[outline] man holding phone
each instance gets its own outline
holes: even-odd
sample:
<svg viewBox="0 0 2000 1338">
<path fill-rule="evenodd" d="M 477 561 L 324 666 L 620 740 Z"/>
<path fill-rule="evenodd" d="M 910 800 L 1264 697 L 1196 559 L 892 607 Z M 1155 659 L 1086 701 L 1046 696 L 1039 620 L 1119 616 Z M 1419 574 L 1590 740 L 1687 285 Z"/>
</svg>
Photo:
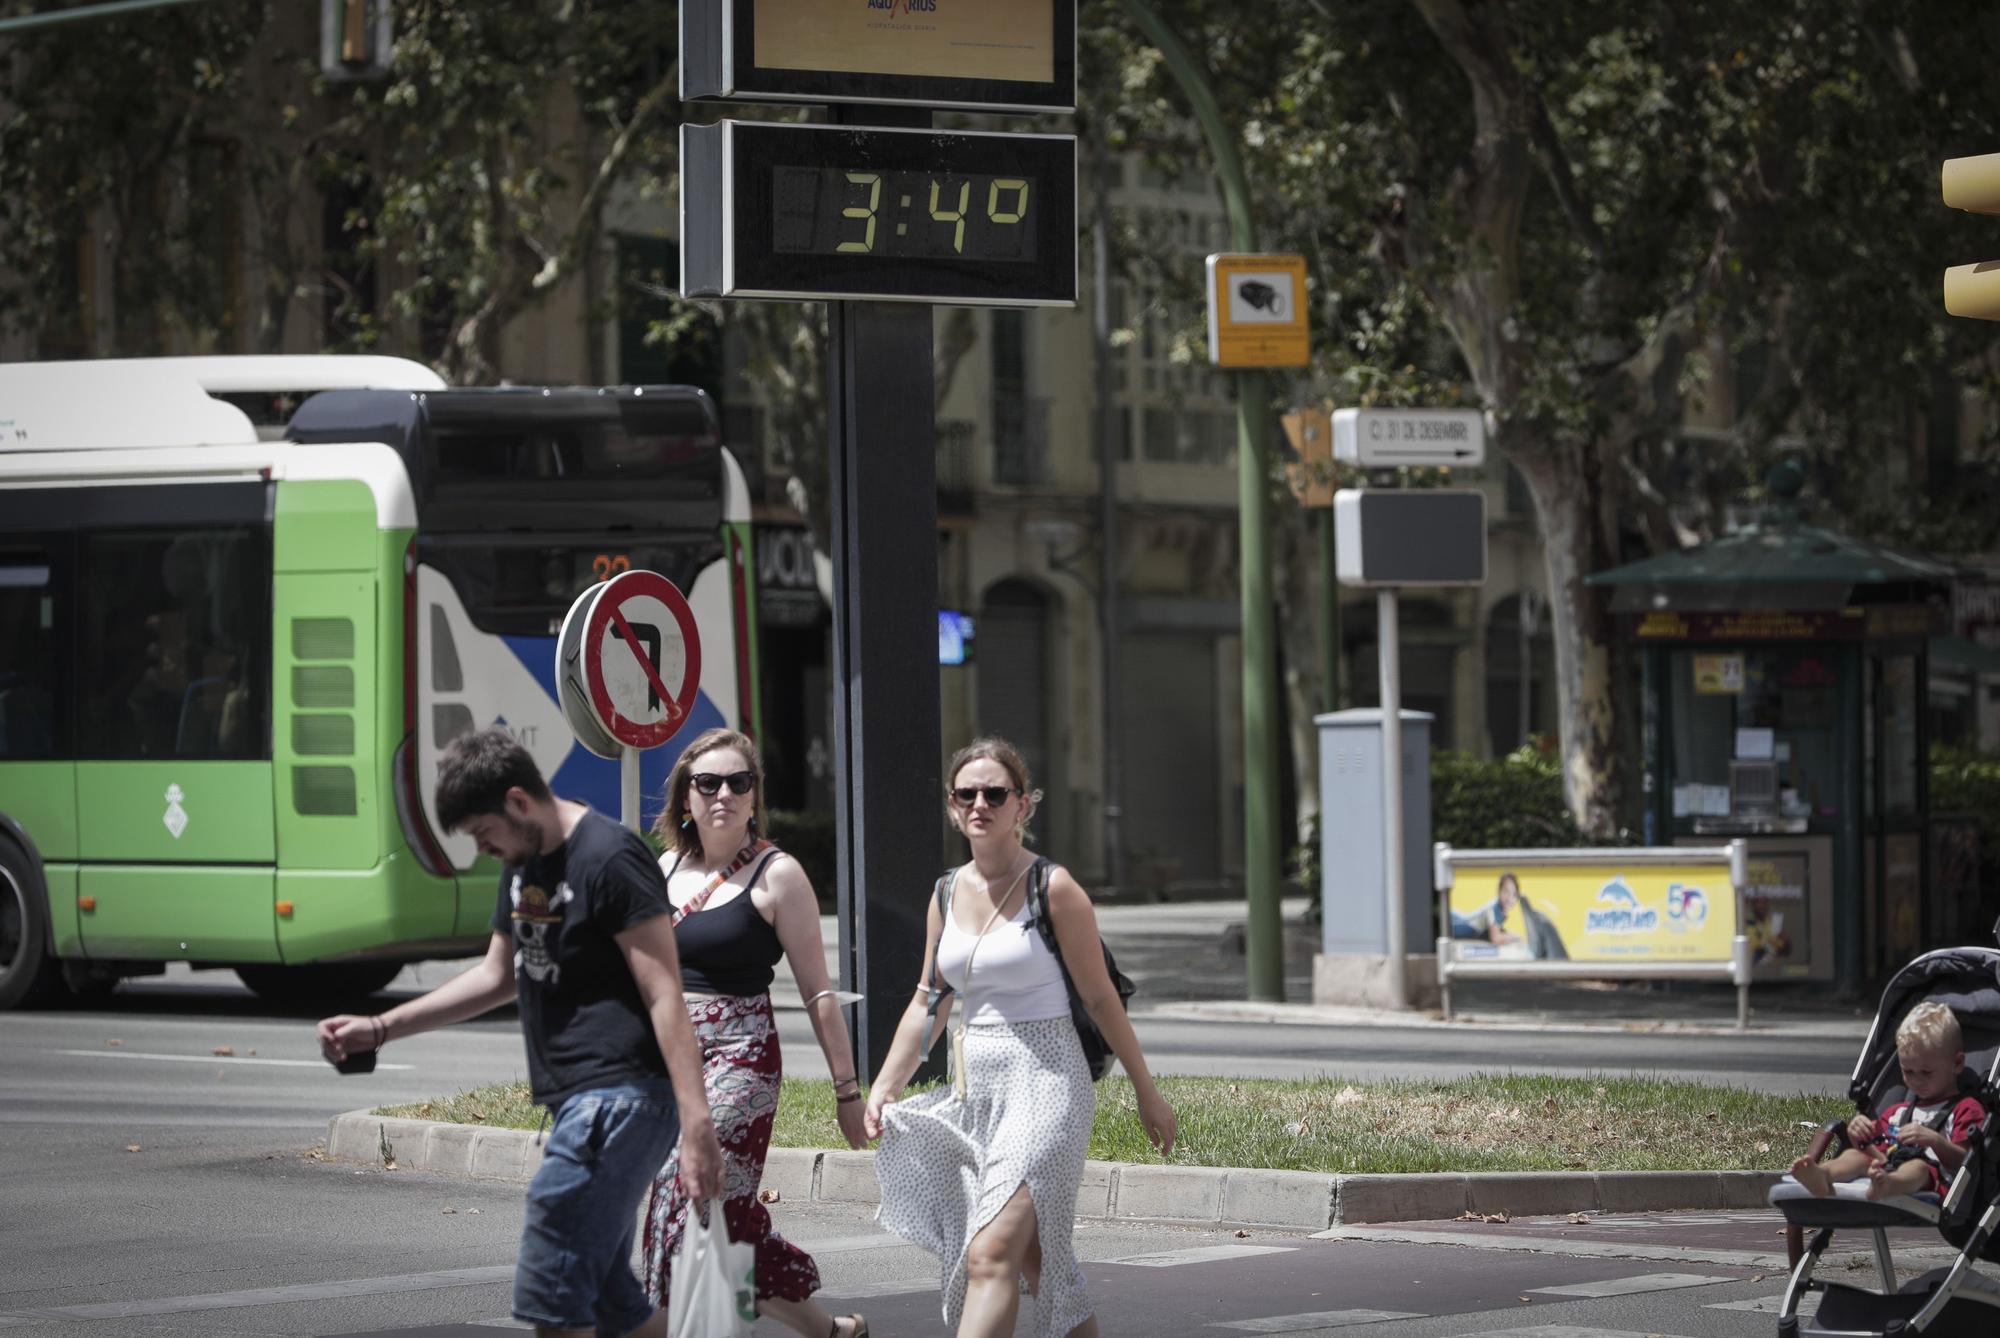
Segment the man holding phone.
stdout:
<svg viewBox="0 0 2000 1338">
<path fill-rule="evenodd" d="M 543 1334 L 663 1334 L 664 1314 L 651 1306 L 629 1267 L 638 1205 L 678 1137 L 681 1181 L 696 1200 L 719 1195 L 723 1165 L 703 1086 L 701 1063 L 685 1007 L 663 880 L 648 848 L 636 835 L 585 806 L 552 795 L 529 754 L 504 730 L 490 729 L 456 739 L 441 758 L 436 796 L 439 821 L 447 831 L 463 831 L 504 865 L 488 951 L 478 964 L 434 990 L 373 1017 L 345 1014 L 323 1019 L 316 1028 L 323 1054 L 340 1067 L 392 1040 L 476 1016 L 518 1000 L 533 1095 L 553 1116 L 541 1166 L 530 1185 L 513 1295 L 513 1314 Z"/>
</svg>

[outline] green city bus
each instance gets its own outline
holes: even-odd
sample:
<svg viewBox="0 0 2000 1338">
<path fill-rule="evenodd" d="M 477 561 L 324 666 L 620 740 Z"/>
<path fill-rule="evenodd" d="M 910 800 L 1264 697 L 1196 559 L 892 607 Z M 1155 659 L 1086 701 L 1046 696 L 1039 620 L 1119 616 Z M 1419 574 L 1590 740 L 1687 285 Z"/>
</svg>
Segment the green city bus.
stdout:
<svg viewBox="0 0 2000 1338">
<path fill-rule="evenodd" d="M 689 595 L 702 641 L 700 693 L 683 740 L 713 724 L 757 731 L 748 494 L 706 393 L 685 387 L 451 389 L 421 365 L 388 358 L 173 358 L 0 365 L 0 1008 L 163 971 L 168 963 L 231 967 L 262 996 L 295 1004 L 372 993 L 411 961 L 478 953 L 487 941 L 495 874 L 467 841 L 438 831 L 431 786 L 440 749 L 462 733 L 498 723 L 522 741 L 558 792 L 618 812 L 618 766 L 576 746 L 555 698 L 555 632 L 577 593 L 628 568 L 659 570 Z M 677 749 L 643 755 L 649 819 Z"/>
</svg>

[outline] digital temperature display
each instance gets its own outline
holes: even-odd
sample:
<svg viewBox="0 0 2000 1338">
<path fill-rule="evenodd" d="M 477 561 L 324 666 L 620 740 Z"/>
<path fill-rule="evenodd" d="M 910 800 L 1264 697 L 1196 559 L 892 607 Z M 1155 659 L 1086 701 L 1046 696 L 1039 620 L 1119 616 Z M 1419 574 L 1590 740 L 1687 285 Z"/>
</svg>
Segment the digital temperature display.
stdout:
<svg viewBox="0 0 2000 1338">
<path fill-rule="evenodd" d="M 773 169 L 773 248 L 786 253 L 974 258 L 994 262 L 1032 262 L 1036 257 L 1035 234 L 1036 182 L 1026 177 L 940 175 L 926 172 L 888 172 L 783 166 Z"/>
<path fill-rule="evenodd" d="M 942 304 L 1074 305 L 1077 295 L 1076 142 L 1074 136 L 726 121 L 682 125 L 681 288 L 686 296 L 845 300 L 903 300 Z"/>
</svg>

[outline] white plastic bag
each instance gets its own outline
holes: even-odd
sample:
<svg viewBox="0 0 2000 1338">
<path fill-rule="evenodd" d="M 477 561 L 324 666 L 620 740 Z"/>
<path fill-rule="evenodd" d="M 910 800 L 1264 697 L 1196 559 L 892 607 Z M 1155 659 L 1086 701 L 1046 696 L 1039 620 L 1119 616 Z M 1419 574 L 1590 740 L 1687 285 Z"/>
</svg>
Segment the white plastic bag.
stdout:
<svg viewBox="0 0 2000 1338">
<path fill-rule="evenodd" d="M 707 1223 L 700 1218 L 701 1203 L 691 1203 L 680 1243 L 672 1262 L 667 1327 L 668 1338 L 747 1338 L 755 1321 L 755 1245 L 733 1242 L 728 1235 L 721 1200 L 707 1200 Z"/>
</svg>

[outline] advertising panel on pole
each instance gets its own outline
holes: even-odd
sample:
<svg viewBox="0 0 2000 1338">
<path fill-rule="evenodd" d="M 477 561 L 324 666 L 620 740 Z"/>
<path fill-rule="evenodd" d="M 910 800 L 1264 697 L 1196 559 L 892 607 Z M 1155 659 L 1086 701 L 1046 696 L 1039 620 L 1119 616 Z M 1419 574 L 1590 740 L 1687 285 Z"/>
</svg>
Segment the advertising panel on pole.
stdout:
<svg viewBox="0 0 2000 1338">
<path fill-rule="evenodd" d="M 682 99 L 910 104 L 926 107 L 1015 112 L 1072 112 L 1076 103 L 1076 0 L 855 0 L 681 0 L 680 95 Z"/>
<path fill-rule="evenodd" d="M 1224 368 L 1295 368 L 1310 365 L 1310 345 L 1306 303 L 1306 264 L 1302 255 L 1226 253 L 1207 256 L 1208 344 L 1210 362 Z"/>
<path fill-rule="evenodd" d="M 1325 410 L 1301 409 L 1286 413 L 1281 421 L 1288 440 L 1298 459 L 1285 465 L 1288 485 L 1296 500 L 1304 507 L 1322 509 L 1332 507 L 1335 489 L 1330 448 L 1331 432 L 1329 416 Z"/>
<path fill-rule="evenodd" d="M 1710 863 L 1621 865 L 1614 850 L 1606 849 L 1600 864 L 1538 863 L 1527 857 L 1502 869 L 1459 869 L 1449 893 L 1450 936 L 1457 960 L 1564 961 L 1580 963 L 1729 962 L 1738 928 L 1737 896 L 1727 866 Z"/>
</svg>

